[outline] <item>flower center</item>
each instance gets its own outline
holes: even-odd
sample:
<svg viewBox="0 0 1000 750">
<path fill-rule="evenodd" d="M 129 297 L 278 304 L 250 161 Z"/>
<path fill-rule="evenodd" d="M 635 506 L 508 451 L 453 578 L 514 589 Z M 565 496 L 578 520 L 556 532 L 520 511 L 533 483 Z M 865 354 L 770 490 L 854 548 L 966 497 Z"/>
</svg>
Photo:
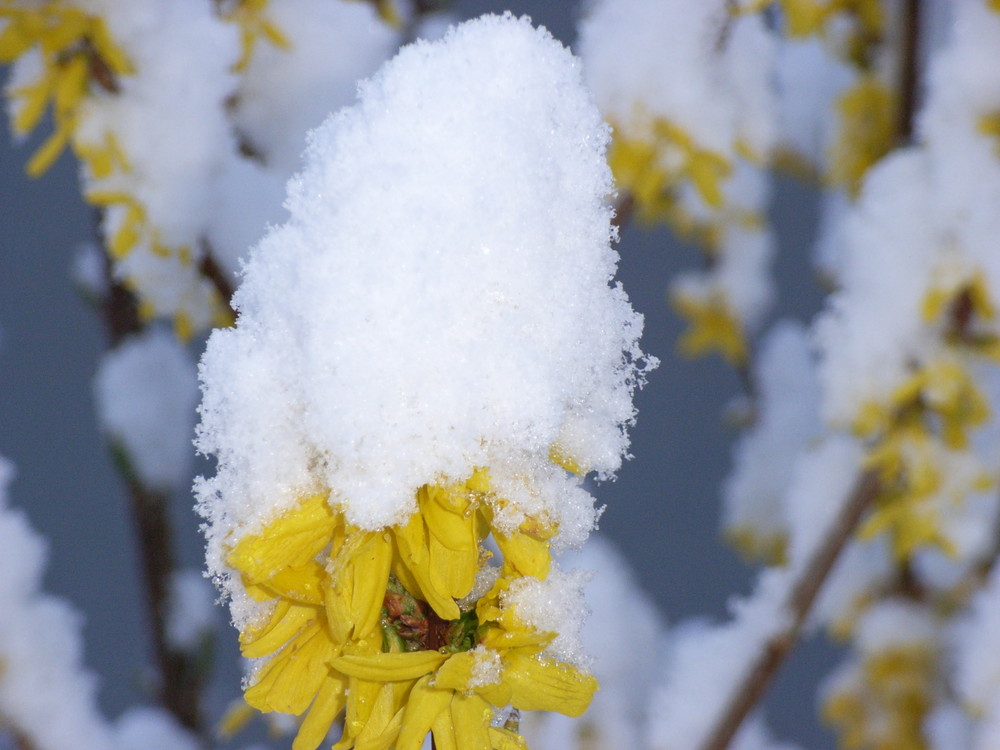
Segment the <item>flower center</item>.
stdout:
<svg viewBox="0 0 1000 750">
<path fill-rule="evenodd" d="M 475 609 L 462 613 L 458 619 L 445 620 L 438 616 L 427 603 L 416 598 L 406 590 L 394 575 L 390 576 L 380 615 L 380 627 L 383 638 L 383 652 L 409 652 L 431 650 L 453 653 L 468 651 L 476 645 L 476 634 L 479 624 Z"/>
</svg>

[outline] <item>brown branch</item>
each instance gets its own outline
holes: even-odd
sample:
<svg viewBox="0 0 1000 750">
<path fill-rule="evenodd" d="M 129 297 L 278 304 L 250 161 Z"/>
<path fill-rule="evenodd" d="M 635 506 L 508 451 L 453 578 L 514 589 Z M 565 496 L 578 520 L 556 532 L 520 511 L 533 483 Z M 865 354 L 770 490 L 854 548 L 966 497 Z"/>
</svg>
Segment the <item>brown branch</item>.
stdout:
<svg viewBox="0 0 1000 750">
<path fill-rule="evenodd" d="M 148 490 L 134 476 L 128 482 L 132 513 L 138 534 L 147 608 L 152 622 L 153 645 L 160 674 L 159 699 L 182 725 L 196 732 L 201 732 L 203 725 L 200 708 L 200 695 L 205 676 L 191 654 L 175 650 L 167 640 L 166 627 L 170 603 L 170 576 L 176 567 L 171 546 L 172 532 L 168 518 L 166 498 L 161 494 Z"/>
<path fill-rule="evenodd" d="M 761 699 L 800 635 L 816 596 L 864 513 L 880 492 L 877 472 L 870 470 L 861 476 L 826 537 L 815 551 L 792 590 L 788 604 L 792 619 L 788 627 L 769 641 L 748 670 L 740 684 L 736 686 L 701 750 L 726 750 L 745 718 Z M 919 74 L 918 46 L 920 31 L 920 0 L 904 0 L 901 10 L 900 63 L 900 90 L 897 133 L 900 145 L 912 143 L 918 102 Z"/>
<path fill-rule="evenodd" d="M 828 576 L 842 550 L 856 529 L 863 514 L 879 493 L 879 483 L 876 472 L 870 470 L 861 477 L 830 528 L 826 536 L 816 548 L 791 592 L 787 606 L 791 614 L 791 622 L 782 632 L 772 638 L 735 688 L 701 750 L 726 750 L 747 715 L 761 699 L 793 646 L 797 642 L 817 594 Z"/>
<path fill-rule="evenodd" d="M 200 240 L 202 252 L 198 270 L 202 276 L 208 280 L 216 290 L 224 304 L 232 310 L 232 297 L 234 293 L 233 279 L 229 278 L 215 259 L 212 247 L 206 239 Z"/>
<path fill-rule="evenodd" d="M 146 604 L 159 678 L 158 684 L 159 700 L 184 726 L 203 735 L 204 725 L 200 712 L 200 695 L 205 675 L 195 655 L 175 650 L 169 644 L 166 633 L 170 591 L 170 579 L 175 567 L 172 543 L 173 536 L 168 517 L 166 498 L 144 486 L 130 466 L 127 455 L 113 447 L 119 471 L 128 488 L 131 513 L 138 537 Z M 103 313 L 111 349 L 118 346 L 126 337 L 143 331 L 145 326 L 139 314 L 136 296 L 112 275 L 111 262 L 106 261 L 107 293 L 103 301 Z"/>
<path fill-rule="evenodd" d="M 918 102 L 919 71 L 918 48 L 919 44 L 921 4 L 919 0 L 903 0 L 901 12 L 900 63 L 898 126 L 898 139 L 901 144 L 908 144 L 913 141 L 915 118 Z"/>
</svg>

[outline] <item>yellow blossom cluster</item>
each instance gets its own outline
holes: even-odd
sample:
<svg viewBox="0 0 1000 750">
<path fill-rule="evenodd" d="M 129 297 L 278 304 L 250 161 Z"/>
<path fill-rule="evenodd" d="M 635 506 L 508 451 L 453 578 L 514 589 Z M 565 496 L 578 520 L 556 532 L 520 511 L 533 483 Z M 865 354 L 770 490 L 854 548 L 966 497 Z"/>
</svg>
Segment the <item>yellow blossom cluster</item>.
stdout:
<svg viewBox="0 0 1000 750">
<path fill-rule="evenodd" d="M 870 72 L 861 73 L 856 82 L 844 92 L 837 103 L 840 125 L 835 142 L 831 146 L 830 165 L 826 178 L 832 185 L 842 185 L 855 197 L 860 190 L 863 179 L 869 168 L 890 151 L 895 144 L 897 133 L 896 115 L 897 107 L 895 95 L 879 77 Z"/>
<path fill-rule="evenodd" d="M 491 490 L 488 472 L 480 469 L 462 483 L 422 486 L 417 493 L 417 510 L 406 523 L 375 531 L 353 527 L 325 495 L 314 495 L 233 546 L 226 561 L 238 572 L 249 596 L 271 605 L 268 617 L 242 630 L 240 641 L 244 656 L 266 660 L 244 695 L 248 704 L 261 711 L 305 715 L 293 744 L 293 750 L 312 750 L 321 744 L 342 712 L 342 736 L 333 748 L 418 750 L 430 731 L 439 750 L 509 750 L 526 747 L 515 720 L 495 721 L 501 709 L 558 711 L 573 717 L 584 713 L 597 686 L 593 677 L 574 666 L 548 658 L 544 651 L 556 634 L 539 631 L 522 621 L 504 597 L 512 582 L 522 578 L 545 579 L 550 566 L 549 539 L 557 530 L 540 519 L 527 518 L 517 529 L 501 529 L 494 521 L 494 509 L 505 505 Z M 491 567 L 485 541 L 490 534 L 502 556 L 502 565 Z"/>
<path fill-rule="evenodd" d="M 636 119 L 649 121 L 645 136 L 626 135 L 626 128 L 614 127 L 615 133 L 624 133 L 615 138 L 609 153 L 609 163 L 620 187 L 628 192 L 635 203 L 638 216 L 645 221 L 679 224 L 695 231 L 694 222 L 679 204 L 676 192 L 684 181 L 693 186 L 703 201 L 712 208 L 720 208 L 723 203 L 721 184 L 729 176 L 732 167 L 728 159 L 723 155 L 703 147 L 683 128 L 665 119 L 641 115 Z"/>
<path fill-rule="evenodd" d="M 4 0 L 0 5 L 0 19 L 6 22 L 0 35 L 0 64 L 10 64 L 34 49 L 40 54 L 41 66 L 34 80 L 15 87 L 9 92 L 14 108 L 13 126 L 15 133 L 26 134 L 33 131 L 51 105 L 55 130 L 29 160 L 27 170 L 30 175 L 39 176 L 52 165 L 68 144 L 72 144 L 79 157 L 96 172 L 107 173 L 116 159 L 122 158 L 113 137 L 102 146 L 82 144 L 74 139 L 81 107 L 93 84 L 113 92 L 117 87 L 116 78 L 134 72 L 126 55 L 111 37 L 102 18 L 89 15 L 71 4 L 55 0 L 39 4 L 19 4 L 17 0 Z"/>
<path fill-rule="evenodd" d="M 872 440 L 866 463 L 878 471 L 882 490 L 875 509 L 860 529 L 864 537 L 887 533 L 897 556 L 903 561 L 921 547 L 933 545 L 950 552 L 951 544 L 940 530 L 942 500 L 949 504 L 960 503 L 968 493 L 988 489 L 995 480 L 984 472 L 975 472 L 963 482 L 947 482 L 949 457 L 967 452 L 971 432 L 990 418 L 989 404 L 968 369 L 976 359 L 986 357 L 999 362 L 996 336 L 978 333 L 975 321 L 991 319 L 996 315 L 987 295 L 982 275 L 976 273 L 966 284 L 948 289 L 934 288 L 926 295 L 923 310 L 925 322 L 942 326 L 941 332 L 946 344 L 940 356 L 917 368 L 894 390 L 886 404 L 867 403 L 862 407 L 854 425 L 857 434 Z"/>
<path fill-rule="evenodd" d="M 882 34 L 885 22 L 885 13 L 880 0 L 779 0 L 786 24 L 786 31 L 790 37 L 800 37 L 820 34 L 824 32 L 828 23 L 837 16 L 844 16 L 850 18 L 858 28 L 857 34 L 873 38 Z"/>
<path fill-rule="evenodd" d="M 896 645 L 877 652 L 856 657 L 825 698 L 822 709 L 823 719 L 836 728 L 840 738 L 840 746 L 846 750 L 929 750 L 923 727 L 926 716 L 935 703 L 934 696 L 940 668 L 939 658 L 930 643 Z"/>
<path fill-rule="evenodd" d="M 236 0 L 222 10 L 223 19 L 237 25 L 240 32 L 240 57 L 233 67 L 236 72 L 245 71 L 248 66 L 259 43 L 265 41 L 280 49 L 287 50 L 291 48 L 291 43 L 283 32 L 268 16 L 270 0 Z"/>
<path fill-rule="evenodd" d="M 171 248 L 163 240 L 142 199 L 133 191 L 134 159 L 122 149 L 121 140 L 111 128 L 98 132 L 83 126 L 87 108 L 94 96 L 112 97 L 120 92 L 122 78 L 139 74 L 120 44 L 114 40 L 103 17 L 87 13 L 66 0 L 47 0 L 41 3 L 26 3 L 21 0 L 0 0 L 0 20 L 7 21 L 0 35 L 0 63 L 11 64 L 28 55 L 37 54 L 42 62 L 33 78 L 11 88 L 14 132 L 21 134 L 33 132 L 51 107 L 54 130 L 29 160 L 25 169 L 31 177 L 38 177 L 48 170 L 69 144 L 82 165 L 85 185 L 83 199 L 101 210 L 105 220 L 103 229 L 105 248 L 112 262 L 120 261 L 138 247 L 193 271 L 195 252 L 189 244 Z M 161 314 L 128 275 L 121 281 L 139 297 L 139 316 L 146 321 Z M 232 319 L 225 302 L 214 292 L 210 297 L 211 313 L 205 317 L 217 325 L 227 325 Z M 173 312 L 175 332 L 184 341 L 194 334 L 197 328 L 190 314 L 182 309 Z"/>
<path fill-rule="evenodd" d="M 686 295 L 682 290 L 671 296 L 671 303 L 681 316 L 688 321 L 689 326 L 678 342 L 681 353 L 691 357 L 696 357 L 717 350 L 727 362 L 736 367 L 743 367 L 747 361 L 747 344 L 738 320 L 723 295 L 719 293 L 710 294 L 704 297 Z"/>
<path fill-rule="evenodd" d="M 880 491 L 873 508 L 858 530 L 862 538 L 886 537 L 895 556 L 895 583 L 882 592 L 867 591 L 863 601 L 855 602 L 856 610 L 835 624 L 843 634 L 853 634 L 861 617 L 887 595 L 901 595 L 914 604 L 938 613 L 954 609 L 955 601 L 967 598 L 970 581 L 962 578 L 953 589 L 930 594 L 913 577 L 913 555 L 932 548 L 952 557 L 960 553 L 946 532 L 945 522 L 970 494 L 995 487 L 996 478 L 983 469 L 971 450 L 973 432 L 991 419 L 989 403 L 972 372 L 987 361 L 999 362 L 994 309 L 982 272 L 935 274 L 936 282 L 924 296 L 921 315 L 940 340 L 939 354 L 914 367 L 884 403 L 867 402 L 858 413 L 853 429 L 871 442 L 865 464 L 878 473 Z M 940 698 L 942 676 L 940 658 L 929 643 L 891 646 L 863 653 L 852 662 L 827 697 L 822 711 L 826 720 L 837 728 L 844 748 L 924 750 L 929 747 L 924 720 Z"/>
<path fill-rule="evenodd" d="M 704 249 L 711 261 L 723 252 L 728 227 L 760 228 L 763 218 L 748 209 L 726 203 L 723 187 L 733 171 L 732 159 L 723 154 L 703 146 L 685 129 L 666 119 L 637 115 L 637 122 L 647 122 L 646 126 L 615 127 L 616 134 L 609 152 L 609 164 L 619 185 L 627 194 L 640 220 L 649 223 L 664 223 L 670 225 L 678 235 L 695 242 Z M 746 344 L 743 324 L 720 288 L 713 287 L 714 291 L 706 296 L 678 293 L 671 295 L 672 305 L 688 323 L 688 330 L 680 344 L 682 353 L 695 357 L 718 350 L 727 361 L 739 367 L 745 359 Z M 691 191 L 707 210 L 707 214 L 694 214 L 686 206 L 684 191 Z"/>
<path fill-rule="evenodd" d="M 791 38 L 820 37 L 857 71 L 856 80 L 842 92 L 836 104 L 839 123 L 834 141 L 830 146 L 829 165 L 823 177 L 830 185 L 844 187 L 853 197 L 858 194 L 866 171 L 895 146 L 898 129 L 898 101 L 894 89 L 877 70 L 876 59 L 881 53 L 879 49 L 884 40 L 887 12 L 882 0 L 778 0 L 785 22 L 785 33 Z M 800 160 L 793 156 L 783 161 L 797 165 Z"/>
</svg>

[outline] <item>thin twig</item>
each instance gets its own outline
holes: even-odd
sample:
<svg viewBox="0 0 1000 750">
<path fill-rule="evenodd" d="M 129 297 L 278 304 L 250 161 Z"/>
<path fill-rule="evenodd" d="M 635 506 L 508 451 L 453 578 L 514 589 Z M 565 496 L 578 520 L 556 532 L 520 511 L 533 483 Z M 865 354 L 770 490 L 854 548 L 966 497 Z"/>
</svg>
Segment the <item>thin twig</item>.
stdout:
<svg viewBox="0 0 1000 750">
<path fill-rule="evenodd" d="M 172 543 L 173 536 L 168 516 L 166 498 L 144 486 L 125 461 L 118 462 L 119 470 L 128 488 L 131 513 L 138 537 L 146 604 L 159 678 L 158 684 L 160 701 L 184 726 L 201 735 L 205 731 L 200 711 L 200 696 L 204 675 L 195 655 L 175 650 L 170 645 L 166 635 L 166 625 L 169 605 L 170 579 L 175 567 Z M 118 346 L 127 336 L 139 333 L 144 329 L 134 294 L 119 281 L 113 278 L 110 261 L 106 261 L 107 293 L 102 306 L 110 347 Z"/>
<path fill-rule="evenodd" d="M 169 614 L 170 598 L 170 577 L 175 568 L 171 541 L 173 537 L 168 518 L 166 497 L 146 488 L 134 477 L 128 482 L 134 520 L 137 527 L 148 611 L 152 622 L 153 644 L 161 676 L 159 697 L 166 709 L 172 713 L 181 724 L 198 733 L 204 728 L 200 708 L 200 696 L 204 675 L 192 655 L 172 648 L 167 638 L 165 625 Z"/>
<path fill-rule="evenodd" d="M 918 49 L 920 29 L 921 0 L 904 0 L 900 11 L 902 24 L 900 40 L 900 73 L 899 84 L 900 88 L 897 135 L 900 143 L 904 145 L 911 143 L 914 135 L 915 117 L 918 103 L 919 70 Z"/>
<path fill-rule="evenodd" d="M 228 277 L 216 260 L 214 252 L 207 240 L 201 239 L 202 253 L 199 269 L 200 274 L 212 284 L 224 304 L 232 309 L 231 301 L 234 291 L 233 280 Z"/>
<path fill-rule="evenodd" d="M 787 628 L 771 639 L 735 689 L 701 750 L 726 750 L 748 713 L 758 704 L 792 647 L 797 641 L 816 597 L 842 550 L 853 534 L 863 514 L 879 493 L 879 482 L 875 471 L 867 471 L 860 479 L 844 504 L 826 536 L 817 547 L 791 592 L 788 603 L 791 620 Z"/>
<path fill-rule="evenodd" d="M 880 490 L 877 472 L 870 470 L 861 476 L 826 537 L 815 551 L 791 593 L 788 606 L 792 619 L 788 627 L 770 640 L 734 691 L 730 699 L 701 750 L 726 750 L 747 715 L 760 701 L 786 657 L 799 638 L 816 596 L 844 547 L 854 532 L 863 514 L 879 494 Z M 904 0 L 901 10 L 900 63 L 900 91 L 897 134 L 900 145 L 909 144 L 913 140 L 919 81 L 918 48 L 920 29 L 920 0 Z"/>
</svg>

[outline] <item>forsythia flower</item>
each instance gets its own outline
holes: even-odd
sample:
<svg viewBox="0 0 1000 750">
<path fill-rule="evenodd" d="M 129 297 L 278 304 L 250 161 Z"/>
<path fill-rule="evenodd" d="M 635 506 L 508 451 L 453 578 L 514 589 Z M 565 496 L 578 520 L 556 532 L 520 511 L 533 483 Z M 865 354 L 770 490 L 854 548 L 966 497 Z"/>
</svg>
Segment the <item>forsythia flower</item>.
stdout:
<svg viewBox="0 0 1000 750">
<path fill-rule="evenodd" d="M 115 77 L 131 73 L 132 66 L 122 50 L 112 39 L 102 18 L 89 15 L 75 6 L 55 0 L 29 7 L 20 7 L 12 0 L 4 0 L 0 5 L 0 20 L 7 21 L 0 35 L 0 64 L 9 64 L 36 48 L 41 55 L 41 73 L 31 82 L 14 87 L 10 93 L 16 107 L 12 125 L 16 133 L 28 133 L 35 128 L 51 102 L 55 129 L 29 160 L 26 171 L 32 176 L 39 176 L 51 166 L 74 137 L 78 119 L 78 111 L 93 81 L 109 90 L 115 89 Z M 82 144 L 77 149 L 82 159 L 95 159 L 100 170 L 103 162 L 100 156 Z M 114 149 L 114 144 L 108 144 L 109 151 Z"/>
<path fill-rule="evenodd" d="M 832 147 L 831 166 L 828 178 L 834 185 L 845 185 L 855 197 L 861 188 L 863 178 L 870 167 L 889 152 L 894 145 L 896 136 L 896 105 L 893 93 L 874 74 L 864 74 L 857 83 L 843 94 L 838 103 L 838 110 L 841 122 L 836 142 Z"/>
<path fill-rule="evenodd" d="M 994 480 L 978 466 L 969 452 L 971 432 L 989 421 L 989 402 L 968 369 L 969 355 L 992 356 L 996 336 L 978 332 L 977 325 L 994 317 L 995 313 L 981 274 L 974 274 L 967 281 L 932 287 L 924 299 L 921 312 L 925 323 L 942 325 L 946 346 L 944 354 L 918 368 L 892 392 L 886 405 L 870 401 L 862 407 L 853 425 L 857 434 L 874 439 L 865 462 L 879 472 L 882 490 L 874 511 L 859 529 L 863 538 L 889 532 L 896 555 L 903 561 L 923 546 L 935 546 L 950 554 L 955 549 L 940 527 L 947 505 L 961 502 L 968 493 L 987 490 Z"/>
<path fill-rule="evenodd" d="M 932 694 L 935 685 L 937 662 L 933 650 L 927 645 L 887 649 L 880 653 L 870 655 L 860 664 L 854 666 L 850 675 L 843 674 L 837 687 L 829 693 L 822 706 L 823 719 L 837 729 L 842 747 L 851 750 L 863 748 L 892 748 L 900 750 L 926 750 L 929 746 L 924 735 L 923 725 L 929 711 L 934 705 Z"/>
<path fill-rule="evenodd" d="M 223 13 L 223 18 L 237 25 L 240 31 L 241 47 L 240 57 L 233 67 L 235 71 L 241 72 L 246 70 L 258 44 L 263 40 L 283 50 L 291 50 L 291 43 L 278 26 L 267 15 L 270 0 L 235 0 Z"/>
<path fill-rule="evenodd" d="M 596 680 L 573 666 L 539 656 L 555 635 L 539 632 L 521 622 L 513 609 L 502 606 L 503 594 L 512 579 L 525 575 L 544 579 L 550 563 L 546 534 L 519 530 L 506 535 L 491 527 L 489 479 L 479 470 L 462 485 L 424 487 L 418 492 L 418 510 L 406 524 L 381 531 L 365 531 L 346 523 L 321 494 L 312 496 L 256 534 L 242 539 L 227 558 L 253 597 L 276 603 L 267 620 L 241 633 L 242 652 L 247 657 L 270 657 L 246 693 L 247 703 L 262 711 L 309 712 L 292 746 L 296 750 L 311 750 L 321 743 L 337 715 L 346 708 L 343 739 L 336 746 L 419 748 L 427 731 L 433 731 L 438 748 L 503 748 L 520 746 L 516 733 L 490 725 L 494 708 L 540 709 L 576 716 L 585 710 L 596 687 Z M 471 593 L 479 575 L 490 572 L 498 576 L 490 591 L 463 611 L 456 602 Z M 490 530 L 504 555 L 503 568 L 488 568 L 482 541 Z"/>
<path fill-rule="evenodd" d="M 653 118 L 648 126 L 649 138 L 621 135 L 616 137 L 609 155 L 609 162 L 619 184 L 630 193 L 644 219 L 651 221 L 671 221 L 684 215 L 673 194 L 683 182 L 689 182 L 708 206 L 719 209 L 723 202 L 721 183 L 729 176 L 731 166 L 724 156 L 702 147 L 683 129 L 665 119 Z"/>
<path fill-rule="evenodd" d="M 703 298 L 680 291 L 672 296 L 671 301 L 676 310 L 689 322 L 690 326 L 679 342 L 681 352 L 690 356 L 697 356 L 710 351 L 719 351 L 727 361 L 736 366 L 741 366 L 746 363 L 747 353 L 746 344 L 739 321 L 731 312 L 724 298 L 720 295 L 710 293 Z"/>
</svg>

